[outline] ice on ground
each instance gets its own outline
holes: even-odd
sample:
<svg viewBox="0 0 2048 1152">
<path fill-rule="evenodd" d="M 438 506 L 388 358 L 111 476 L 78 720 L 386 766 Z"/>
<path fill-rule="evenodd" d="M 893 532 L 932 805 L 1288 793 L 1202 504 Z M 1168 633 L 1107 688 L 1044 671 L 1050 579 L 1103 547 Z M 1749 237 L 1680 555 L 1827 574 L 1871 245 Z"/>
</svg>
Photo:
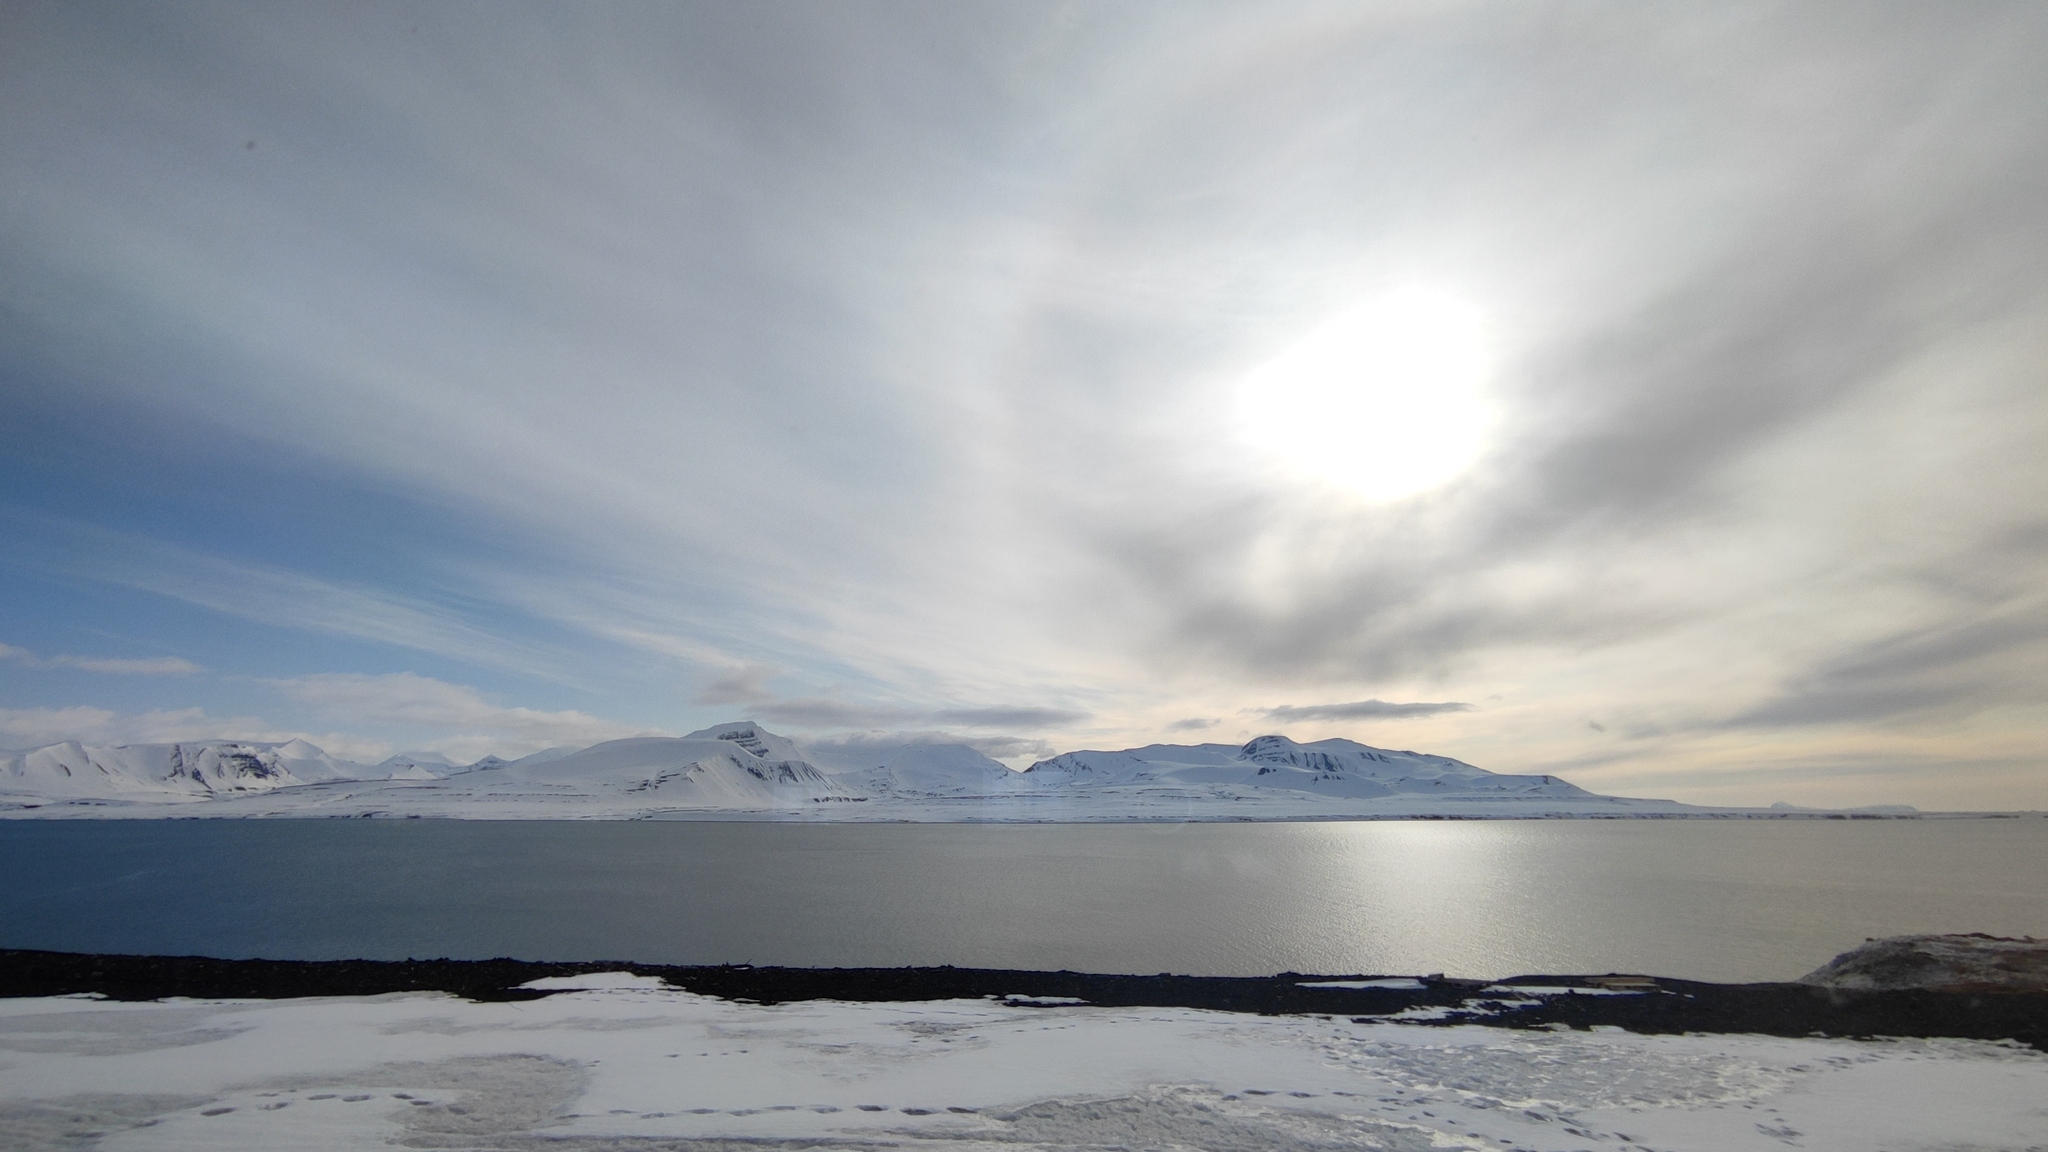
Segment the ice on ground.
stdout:
<svg viewBox="0 0 2048 1152">
<path fill-rule="evenodd" d="M 2048 1128 L 2048 1057 L 2015 1044 L 1538 1032 L 1162 1009 L 1038 1006 L 991 1001 L 740 1004 L 642 984 L 599 981 L 600 986 L 517 1003 L 472 1003 L 437 993 L 277 1001 L 126 1003 L 70 999 L 0 1001 L 0 1147 L 135 1152 L 390 1148 L 576 1152 L 712 1152 L 716 1149 L 1338 1149 L 1701 1150 L 2038 1149 Z"/>
</svg>

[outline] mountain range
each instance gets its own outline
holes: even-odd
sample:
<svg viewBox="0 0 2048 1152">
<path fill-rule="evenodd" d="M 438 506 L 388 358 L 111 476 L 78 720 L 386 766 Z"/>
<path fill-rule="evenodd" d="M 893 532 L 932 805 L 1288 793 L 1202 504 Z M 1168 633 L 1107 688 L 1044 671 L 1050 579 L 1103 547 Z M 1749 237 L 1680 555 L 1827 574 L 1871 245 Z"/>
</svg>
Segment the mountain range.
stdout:
<svg viewBox="0 0 2048 1152">
<path fill-rule="evenodd" d="M 1075 750 L 1014 771 L 963 744 L 835 745 L 810 749 L 746 720 L 675 737 L 635 737 L 576 749 L 556 748 L 511 761 L 491 756 L 465 766 L 433 753 L 407 753 L 369 767 L 336 758 L 301 739 L 281 744 L 217 741 L 94 748 L 70 741 L 0 757 L 0 816 L 419 816 L 497 818 L 631 818 L 867 820 L 1115 820 L 1294 819 L 1450 815 L 1672 815 L 1696 810 L 1672 802 L 1600 796 L 1554 776 L 1493 773 L 1445 756 L 1377 748 L 1342 738 L 1300 743 L 1278 734 L 1242 744 L 1154 745 L 1117 751 Z"/>
</svg>

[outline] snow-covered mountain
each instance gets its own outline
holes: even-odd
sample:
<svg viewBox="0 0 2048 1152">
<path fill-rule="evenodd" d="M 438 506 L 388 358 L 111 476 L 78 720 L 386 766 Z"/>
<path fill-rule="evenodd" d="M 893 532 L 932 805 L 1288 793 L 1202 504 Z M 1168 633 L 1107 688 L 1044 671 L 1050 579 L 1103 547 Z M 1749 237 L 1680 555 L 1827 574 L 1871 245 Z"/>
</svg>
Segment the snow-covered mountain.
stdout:
<svg viewBox="0 0 2048 1152">
<path fill-rule="evenodd" d="M 605 742 L 563 756 L 538 756 L 452 777 L 443 782 L 448 791 L 492 804 L 525 798 L 576 798 L 604 805 L 628 804 L 639 808 L 768 809 L 851 798 L 855 793 L 805 760 L 793 742 L 746 722 L 706 729 L 683 737 L 636 737 Z"/>
<path fill-rule="evenodd" d="M 1496 774 L 1447 757 L 1375 748 L 1342 738 L 1302 744 L 1280 735 L 1267 735 L 1243 744 L 1155 745 L 1115 752 L 1076 751 L 1033 764 L 1024 774 L 1025 780 L 1040 787 L 1224 787 L 1230 789 L 1276 789 L 1352 799 L 1404 796 L 1466 796 L 1571 799 L 1589 798 L 1595 795 L 1553 776 Z"/>
<path fill-rule="evenodd" d="M 472 766 L 462 765 L 441 753 L 416 751 L 394 755 L 379 763 L 365 778 L 429 780 L 442 778 L 469 770 Z"/>
<path fill-rule="evenodd" d="M 108 799 L 150 801 L 188 801 L 241 793 L 264 792 L 360 775 L 360 766 L 335 758 L 302 739 L 280 744 L 217 741 L 88 748 L 72 741 L 7 755 L 0 762 L 0 796 L 27 796 L 54 799 Z"/>
<path fill-rule="evenodd" d="M 863 793 L 876 797 L 969 798 L 1012 796 L 1025 786 L 1020 774 L 964 744 L 911 744 L 869 748 L 833 757 L 831 765 L 839 779 Z"/>
<path fill-rule="evenodd" d="M 1443 756 L 1376 748 L 1341 738 L 1304 744 L 1273 734 L 1243 744 L 1155 745 L 1118 751 L 1078 751 L 1052 757 L 1019 774 L 963 744 L 832 745 L 814 751 L 746 720 L 674 737 L 634 737 L 578 749 L 552 748 L 511 762 L 491 755 L 466 766 L 435 753 L 400 753 L 371 768 L 334 758 L 310 744 L 197 743 L 89 748 L 70 743 L 6 755 L 0 762 L 0 814 L 147 815 L 169 802 L 204 802 L 219 815 L 414 815 L 462 818 L 643 817 L 935 820 L 1122 820 L 1299 819 L 1463 815 L 1677 814 L 1684 805 L 1598 796 L 1552 776 L 1498 774 Z"/>
</svg>

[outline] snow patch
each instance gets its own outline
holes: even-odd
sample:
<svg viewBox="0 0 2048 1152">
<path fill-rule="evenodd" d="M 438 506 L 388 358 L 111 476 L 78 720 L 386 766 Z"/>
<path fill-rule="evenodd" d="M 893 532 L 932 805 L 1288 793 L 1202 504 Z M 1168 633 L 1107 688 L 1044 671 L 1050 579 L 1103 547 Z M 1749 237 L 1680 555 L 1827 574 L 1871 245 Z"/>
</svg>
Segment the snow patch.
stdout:
<svg viewBox="0 0 2048 1152">
<path fill-rule="evenodd" d="M 635 975 L 629 971 L 592 973 L 555 977 L 547 977 L 525 982 L 517 987 L 525 989 L 555 992 L 580 991 L 615 991 L 628 990 L 651 991 L 667 990 L 672 987 L 659 977 Z"/>
</svg>

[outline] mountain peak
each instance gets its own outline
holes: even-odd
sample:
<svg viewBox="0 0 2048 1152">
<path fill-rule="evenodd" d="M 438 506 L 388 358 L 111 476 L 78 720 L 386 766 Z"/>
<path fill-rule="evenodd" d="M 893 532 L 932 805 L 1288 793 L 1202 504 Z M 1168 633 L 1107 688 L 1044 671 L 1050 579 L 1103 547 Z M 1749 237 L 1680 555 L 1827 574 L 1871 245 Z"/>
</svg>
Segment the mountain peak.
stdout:
<svg viewBox="0 0 2048 1152">
<path fill-rule="evenodd" d="M 715 740 L 730 744 L 759 759 L 771 761 L 805 761 L 805 757 L 794 741 L 769 731 L 753 720 L 741 720 L 705 728 L 685 736 L 684 740 Z"/>
<path fill-rule="evenodd" d="M 1243 758 L 1256 760 L 1285 754 L 1301 747 L 1299 743 L 1286 736 L 1277 734 L 1270 734 L 1255 737 L 1241 747 L 1240 754 Z"/>
<path fill-rule="evenodd" d="M 913 810 L 925 819 L 972 811 L 975 818 L 1140 818 L 1287 818 L 1343 812 L 1484 811 L 1473 804 L 1504 804 L 1521 811 L 1616 804 L 1549 775 L 1496 774 L 1448 757 L 1382 749 L 1340 738 L 1301 742 L 1275 732 L 1239 744 L 1155 745 L 1120 750 L 1064 752 L 1016 774 L 966 745 L 922 742 L 828 744 L 815 752 L 743 718 L 684 736 L 640 736 L 536 753 L 511 762 L 487 756 L 464 768 L 433 752 L 402 753 L 373 768 L 337 760 L 302 741 L 282 744 L 218 741 L 87 749 L 74 742 L 0 756 L 0 807 L 178 802 L 290 791 L 310 810 L 354 806 L 385 812 L 388 805 L 481 815 L 592 810 L 611 812 L 724 810 L 750 812 L 827 811 L 812 804 L 860 804 L 864 818 Z M 357 782 L 344 789 L 299 788 L 343 780 Z"/>
</svg>

